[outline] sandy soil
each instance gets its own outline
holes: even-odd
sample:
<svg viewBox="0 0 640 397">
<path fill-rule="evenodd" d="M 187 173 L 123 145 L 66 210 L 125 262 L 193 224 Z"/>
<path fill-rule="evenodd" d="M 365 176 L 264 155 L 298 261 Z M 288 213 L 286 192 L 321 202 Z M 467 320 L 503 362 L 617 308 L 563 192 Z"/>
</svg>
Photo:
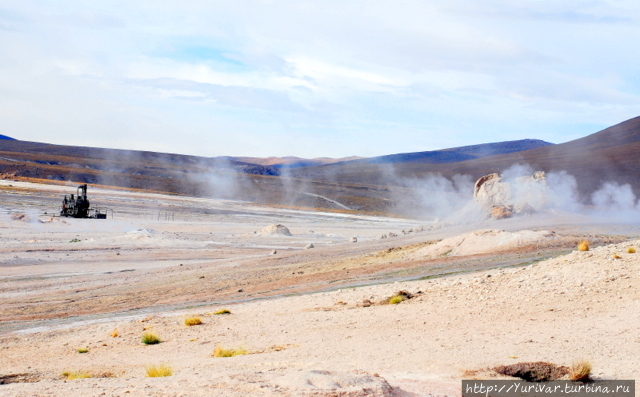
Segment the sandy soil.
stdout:
<svg viewBox="0 0 640 397">
<path fill-rule="evenodd" d="M 240 202 L 110 191 L 88 191 L 93 204 L 113 208 L 114 219 L 101 220 L 52 219 L 61 195 L 74 189 L 0 181 L 3 214 L 0 218 L 0 383 L 0 394 L 12 396 L 51 395 L 167 396 L 180 395 L 295 395 L 392 396 L 459 395 L 460 379 L 474 372 L 481 377 L 493 376 L 488 367 L 525 361 L 547 361 L 566 365 L 585 357 L 593 363 L 596 378 L 636 379 L 640 365 L 640 254 L 627 253 L 628 246 L 640 249 L 637 226 L 594 224 L 592 220 L 557 215 L 466 226 L 441 227 L 409 220 L 274 209 Z M 146 378 L 144 366 L 164 363 L 174 368 L 172 377 Z M 498 237 L 480 242 L 494 249 L 464 252 L 462 242 L 492 233 Z M 216 346 L 246 349 L 249 354 L 225 358 L 211 357 Z M 284 224 L 293 236 L 272 236 L 256 233 L 273 224 Z M 396 305 L 379 304 L 402 289 L 415 296 Z M 144 331 L 156 331 L 163 343 L 146 346 L 139 340 Z M 587 252 L 572 251 L 578 239 L 587 238 L 597 247 Z M 64 371 L 83 371 L 94 377 L 66 381 Z M 509 231 L 530 239 L 518 240 L 501 232 L 470 233 L 476 229 Z M 185 317 L 199 315 L 204 324 L 185 327 Z M 453 245 L 445 251 L 433 251 L 443 239 Z M 233 314 L 212 314 L 223 307 Z M 399 237 L 379 239 L 391 231 Z"/>
</svg>

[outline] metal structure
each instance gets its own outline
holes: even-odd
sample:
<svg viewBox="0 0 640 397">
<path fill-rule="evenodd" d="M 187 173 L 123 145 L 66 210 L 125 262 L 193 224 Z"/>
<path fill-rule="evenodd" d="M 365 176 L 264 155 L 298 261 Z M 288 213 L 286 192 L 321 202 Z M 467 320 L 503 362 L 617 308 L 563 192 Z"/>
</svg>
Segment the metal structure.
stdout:
<svg viewBox="0 0 640 397">
<path fill-rule="evenodd" d="M 106 209 L 90 208 L 90 203 L 87 197 L 87 185 L 85 184 L 77 188 L 76 196 L 71 193 L 69 198 L 66 194 L 62 202 L 62 206 L 60 216 L 79 218 L 106 219 L 107 217 L 107 213 Z"/>
</svg>

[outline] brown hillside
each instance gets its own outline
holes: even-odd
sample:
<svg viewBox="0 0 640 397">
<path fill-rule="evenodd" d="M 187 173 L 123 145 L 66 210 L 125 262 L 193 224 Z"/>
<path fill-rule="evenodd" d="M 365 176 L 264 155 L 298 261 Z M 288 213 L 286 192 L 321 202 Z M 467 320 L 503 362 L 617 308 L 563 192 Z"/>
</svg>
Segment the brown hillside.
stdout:
<svg viewBox="0 0 640 397">
<path fill-rule="evenodd" d="M 393 165 L 357 164 L 340 164 L 321 167 L 309 167 L 297 169 L 293 173 L 296 177 L 309 179 L 330 180 L 341 182 L 355 182 L 382 185 L 403 185 L 403 178 L 422 177 L 432 173 L 439 173 L 446 177 L 450 177 L 456 174 L 467 174 L 475 178 L 494 172 L 500 172 L 516 164 L 529 164 L 534 170 L 553 171 L 566 171 L 577 179 L 579 192 L 585 197 L 608 181 L 630 184 L 636 193 L 640 195 L 640 181 L 638 177 L 640 170 L 640 117 L 636 117 L 583 138 L 562 144 L 537 148 L 520 152 L 493 156 L 454 163 L 434 164 L 397 163 Z"/>
</svg>

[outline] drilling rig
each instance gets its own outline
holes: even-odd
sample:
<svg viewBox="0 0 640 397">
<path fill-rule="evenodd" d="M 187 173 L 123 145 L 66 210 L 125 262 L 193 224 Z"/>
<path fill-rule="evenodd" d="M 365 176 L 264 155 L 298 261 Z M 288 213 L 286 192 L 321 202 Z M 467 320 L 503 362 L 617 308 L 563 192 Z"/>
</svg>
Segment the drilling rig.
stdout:
<svg viewBox="0 0 640 397">
<path fill-rule="evenodd" d="M 87 185 L 85 184 L 78 187 L 75 197 L 72 193 L 69 198 L 66 194 L 62 202 L 62 206 L 60 216 L 79 218 L 102 219 L 107 219 L 107 214 L 106 210 L 97 208 L 90 208 L 90 203 L 87 197 Z"/>
</svg>

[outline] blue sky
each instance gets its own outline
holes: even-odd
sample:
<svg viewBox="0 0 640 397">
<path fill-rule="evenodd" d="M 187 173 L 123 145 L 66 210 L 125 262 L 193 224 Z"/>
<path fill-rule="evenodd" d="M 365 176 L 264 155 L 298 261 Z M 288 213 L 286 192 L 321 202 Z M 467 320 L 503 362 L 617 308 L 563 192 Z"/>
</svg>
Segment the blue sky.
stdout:
<svg viewBox="0 0 640 397">
<path fill-rule="evenodd" d="M 209 156 L 370 156 L 428 150 L 496 141 L 536 138 L 559 143 L 579 138 L 640 114 L 640 3 L 636 1 L 463 1 L 455 0 L 439 1 L 277 1 L 54 1 L 6 0 L 0 4 L 0 133 L 20 139 L 61 144 L 135 149 Z"/>
</svg>

